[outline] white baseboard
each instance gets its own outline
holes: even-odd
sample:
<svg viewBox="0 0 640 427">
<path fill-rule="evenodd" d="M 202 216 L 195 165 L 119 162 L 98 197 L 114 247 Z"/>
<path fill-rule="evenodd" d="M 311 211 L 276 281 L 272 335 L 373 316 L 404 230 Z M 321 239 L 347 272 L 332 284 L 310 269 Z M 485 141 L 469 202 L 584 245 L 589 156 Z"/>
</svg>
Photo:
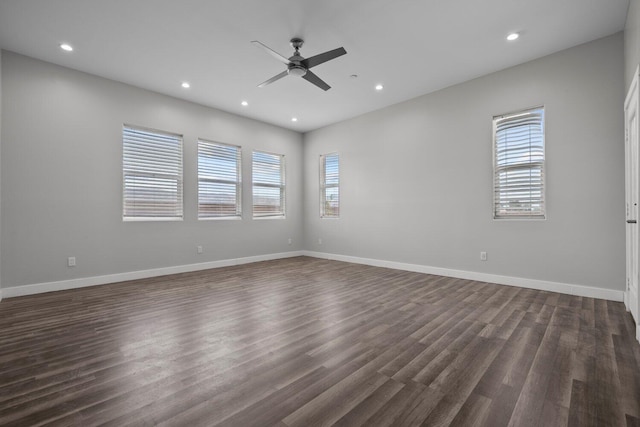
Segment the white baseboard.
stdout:
<svg viewBox="0 0 640 427">
<path fill-rule="evenodd" d="M 571 284 L 530 279 L 421 265 L 310 251 L 294 251 L 289 252 L 263 255 L 160 268 L 75 279 L 33 284 L 29 285 L 0 288 L 0 302 L 4 298 L 9 298 L 106 284 L 187 272 L 197 271 L 222 267 L 301 256 L 305 256 L 402 270 L 499 284 L 561 293 L 565 294 L 623 302 L 625 297 L 622 291 Z M 640 325 L 636 326 L 636 338 L 640 343 Z"/>
<path fill-rule="evenodd" d="M 595 298 L 621 302 L 624 298 L 624 292 L 615 290 L 579 285 L 554 282 L 491 274 L 461 270 L 450 269 L 413 264 L 403 263 L 335 254 L 310 251 L 303 251 L 303 255 L 318 258 L 382 267 L 429 274 L 465 279 L 540 290 L 549 291 L 578 296 Z"/>
<path fill-rule="evenodd" d="M 602 299 L 621 302 L 624 300 L 624 292 L 608 289 L 514 277 L 451 269 L 373 259 L 310 251 L 295 251 L 289 252 L 263 255 L 193 264 L 113 274 L 11 287 L 0 288 L 0 299 L 78 288 L 160 276 L 257 262 L 301 256 L 306 256 L 402 270 L 506 285 Z M 637 333 L 640 340 L 640 329 Z"/>
<path fill-rule="evenodd" d="M 192 264 L 129 272 L 59 281 L 33 284 L 29 285 L 2 288 L 0 296 L 8 298 L 30 295 L 48 292 L 72 289 L 105 284 L 160 276 L 180 273 L 197 271 L 215 268 L 279 259 L 294 257 L 303 255 L 302 251 L 290 252 L 262 255 Z"/>
</svg>

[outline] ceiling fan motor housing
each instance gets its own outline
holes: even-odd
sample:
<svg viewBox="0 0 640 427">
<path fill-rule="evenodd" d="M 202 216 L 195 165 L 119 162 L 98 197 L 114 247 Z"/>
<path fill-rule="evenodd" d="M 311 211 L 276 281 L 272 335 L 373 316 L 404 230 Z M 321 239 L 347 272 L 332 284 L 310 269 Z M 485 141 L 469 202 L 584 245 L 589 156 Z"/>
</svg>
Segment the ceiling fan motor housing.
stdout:
<svg viewBox="0 0 640 427">
<path fill-rule="evenodd" d="M 316 55 L 306 59 L 300 55 L 299 50 L 305 42 L 299 38 L 291 38 L 290 43 L 295 50 L 292 56 L 288 59 L 273 50 L 267 46 L 256 40 L 251 42 L 255 45 L 265 50 L 271 55 L 281 62 L 287 65 L 287 69 L 257 86 L 263 87 L 276 81 L 288 75 L 301 77 L 311 83 L 323 90 L 327 91 L 331 87 L 309 69 L 313 67 L 346 54 L 346 50 L 342 47 Z"/>
<path fill-rule="evenodd" d="M 307 72 L 307 68 L 299 64 L 305 59 L 299 54 L 299 50 L 305 42 L 299 38 L 292 38 L 290 41 L 291 46 L 295 49 L 294 55 L 289 58 L 290 63 L 288 67 L 288 74 L 299 77 L 303 77 Z"/>
</svg>

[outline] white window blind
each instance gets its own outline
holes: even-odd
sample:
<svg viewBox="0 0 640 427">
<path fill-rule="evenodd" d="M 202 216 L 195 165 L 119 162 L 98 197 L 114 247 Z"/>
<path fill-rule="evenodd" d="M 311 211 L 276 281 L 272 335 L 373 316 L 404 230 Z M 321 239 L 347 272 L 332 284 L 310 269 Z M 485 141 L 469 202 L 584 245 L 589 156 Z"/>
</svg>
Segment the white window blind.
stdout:
<svg viewBox="0 0 640 427">
<path fill-rule="evenodd" d="M 494 218 L 545 218 L 545 189 L 544 168 L 545 158 L 544 123 L 544 108 L 540 107 L 531 110 L 495 117 L 493 121 L 494 135 Z"/>
<path fill-rule="evenodd" d="M 198 218 L 236 218 L 241 217 L 241 147 L 219 143 L 198 140 Z"/>
<path fill-rule="evenodd" d="M 320 156 L 320 198 L 320 216 L 324 218 L 338 218 L 340 213 L 339 169 L 339 155 L 335 153 Z"/>
<path fill-rule="evenodd" d="M 276 154 L 254 151 L 252 161 L 253 217 L 283 217 L 285 214 L 285 187 L 284 156 Z"/>
<path fill-rule="evenodd" d="M 123 220 L 178 220 L 183 218 L 182 150 L 182 136 L 159 131 L 133 127 L 126 124 L 123 128 Z"/>
</svg>

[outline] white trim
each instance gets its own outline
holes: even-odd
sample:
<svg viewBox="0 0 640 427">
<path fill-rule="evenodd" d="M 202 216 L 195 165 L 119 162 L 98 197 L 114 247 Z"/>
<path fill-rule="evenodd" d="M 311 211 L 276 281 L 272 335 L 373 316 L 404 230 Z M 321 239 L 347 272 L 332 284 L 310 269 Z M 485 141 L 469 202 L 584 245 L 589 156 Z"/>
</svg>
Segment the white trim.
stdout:
<svg viewBox="0 0 640 427">
<path fill-rule="evenodd" d="M 10 287 L 3 287 L 1 291 L 4 297 L 9 298 L 55 291 L 65 290 L 106 284 L 147 278 L 180 273 L 197 271 L 229 266 L 294 257 L 304 255 L 302 251 L 294 251 L 288 252 L 262 255 L 232 259 L 228 259 L 201 263 L 159 268 L 153 269 L 106 275 L 34 284 Z"/>
<path fill-rule="evenodd" d="M 638 89 L 640 74 L 640 63 L 636 69 L 624 102 L 624 115 L 625 133 L 624 137 L 625 149 L 625 186 L 626 220 L 637 220 L 638 212 L 635 204 L 638 196 L 637 188 L 632 184 L 637 179 L 637 155 L 634 151 L 629 136 L 630 132 L 629 120 L 630 114 L 636 116 L 636 136 L 638 131 L 637 118 L 640 108 L 638 94 Z M 638 284 L 638 241 L 637 230 L 633 231 L 628 222 L 625 229 L 626 247 L 626 279 L 624 297 L 625 309 L 630 312 L 633 319 L 636 324 L 637 338 L 640 343 L 640 318 L 638 311 L 640 306 Z M 631 289 L 631 284 L 635 287 L 635 294 Z"/>
<path fill-rule="evenodd" d="M 33 284 L 21 286 L 7 287 L 0 288 L 0 297 L 8 298 L 119 282 L 216 268 L 300 256 L 305 256 L 402 270 L 506 285 L 556 292 L 560 293 L 623 302 L 625 292 L 621 291 L 587 286 L 507 276 L 405 263 L 310 251 L 293 251 L 287 252 L 199 263 L 99 276 Z"/>
<path fill-rule="evenodd" d="M 635 71 L 633 78 L 626 95 L 624 103 L 624 107 L 627 108 L 633 97 L 635 96 L 634 91 L 638 85 L 639 81 L 640 73 L 640 64 L 638 64 Z"/>
<path fill-rule="evenodd" d="M 303 251 L 303 255 L 311 257 L 327 259 L 402 270 L 421 273 L 458 278 L 518 287 L 555 292 L 572 295 L 609 300 L 619 302 L 623 301 L 624 292 L 623 291 L 579 285 L 515 277 L 452 269 L 389 261 L 310 251 Z"/>
</svg>

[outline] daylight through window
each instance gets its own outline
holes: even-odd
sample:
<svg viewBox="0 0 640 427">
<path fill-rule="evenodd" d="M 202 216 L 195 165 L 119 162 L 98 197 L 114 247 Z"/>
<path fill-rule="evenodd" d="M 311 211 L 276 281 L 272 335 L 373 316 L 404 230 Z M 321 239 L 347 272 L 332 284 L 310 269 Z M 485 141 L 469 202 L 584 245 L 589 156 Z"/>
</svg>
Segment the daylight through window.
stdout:
<svg viewBox="0 0 640 427">
<path fill-rule="evenodd" d="M 133 127 L 125 125 L 123 129 L 123 220 L 181 220 L 183 216 L 182 147 L 182 136 L 159 131 Z"/>
<path fill-rule="evenodd" d="M 214 218 L 241 218 L 241 148 L 236 146 L 200 140 L 198 140 L 198 215 L 199 219 Z"/>
<path fill-rule="evenodd" d="M 340 213 L 340 200 L 339 177 L 339 155 L 335 153 L 320 156 L 320 216 L 323 218 L 338 218 Z"/>
<path fill-rule="evenodd" d="M 493 121 L 494 135 L 494 218 L 545 218 L 545 182 L 544 175 L 545 153 L 544 120 L 544 107 L 539 107 L 531 110 L 495 117 Z"/>
<path fill-rule="evenodd" d="M 285 217 L 285 186 L 284 157 L 283 155 L 254 151 L 252 159 L 252 178 L 253 200 L 253 217 Z"/>
</svg>

